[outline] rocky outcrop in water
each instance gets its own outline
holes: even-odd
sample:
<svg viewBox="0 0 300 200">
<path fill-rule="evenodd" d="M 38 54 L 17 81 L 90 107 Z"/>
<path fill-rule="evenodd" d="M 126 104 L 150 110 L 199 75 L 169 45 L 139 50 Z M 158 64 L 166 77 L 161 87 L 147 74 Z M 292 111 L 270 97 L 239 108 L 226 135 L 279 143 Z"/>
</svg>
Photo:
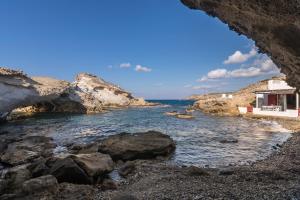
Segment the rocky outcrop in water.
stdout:
<svg viewBox="0 0 300 200">
<path fill-rule="evenodd" d="M 100 142 L 99 149 L 98 151 L 108 154 L 115 160 L 120 160 L 127 161 L 125 160 L 143 159 L 154 158 L 158 156 L 167 156 L 175 150 L 175 142 L 167 135 L 154 131 L 149 131 L 144 133 L 137 133 L 133 134 L 127 133 L 123 133 L 109 137 L 106 139 Z"/>
<path fill-rule="evenodd" d="M 90 74 L 84 73 L 77 75 L 75 82 L 71 83 L 47 77 L 29 77 L 22 72 L 0 67 L 0 120 L 4 120 L 11 111 L 13 111 L 9 118 L 13 119 L 22 117 L 26 117 L 32 113 L 47 112 L 89 113 L 93 113 L 102 112 L 106 109 L 118 107 L 135 106 L 152 106 L 153 104 L 144 101 L 143 99 L 135 98 L 128 92 L 113 84 L 107 82 L 102 79 Z"/>
<path fill-rule="evenodd" d="M 208 15 L 219 18 L 224 23 L 228 24 L 229 28 L 254 40 L 261 51 L 268 54 L 283 73 L 287 75 L 287 81 L 289 85 L 300 88 L 300 23 L 300 0 L 270 0 L 266 1 L 250 0 L 182 0 L 180 1 L 190 8 L 195 9 L 199 9 L 205 11 Z"/>
</svg>

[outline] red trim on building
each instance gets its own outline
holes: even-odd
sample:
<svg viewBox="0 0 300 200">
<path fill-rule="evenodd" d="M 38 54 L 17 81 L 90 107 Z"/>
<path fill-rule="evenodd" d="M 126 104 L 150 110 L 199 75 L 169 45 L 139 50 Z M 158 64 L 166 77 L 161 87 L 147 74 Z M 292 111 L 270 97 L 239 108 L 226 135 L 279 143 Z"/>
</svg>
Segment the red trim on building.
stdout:
<svg viewBox="0 0 300 200">
<path fill-rule="evenodd" d="M 247 106 L 247 112 L 252 113 L 253 111 L 253 107 L 251 106 Z"/>
<path fill-rule="evenodd" d="M 269 94 L 268 97 L 268 106 L 277 105 L 278 105 L 277 98 L 277 94 Z"/>
</svg>

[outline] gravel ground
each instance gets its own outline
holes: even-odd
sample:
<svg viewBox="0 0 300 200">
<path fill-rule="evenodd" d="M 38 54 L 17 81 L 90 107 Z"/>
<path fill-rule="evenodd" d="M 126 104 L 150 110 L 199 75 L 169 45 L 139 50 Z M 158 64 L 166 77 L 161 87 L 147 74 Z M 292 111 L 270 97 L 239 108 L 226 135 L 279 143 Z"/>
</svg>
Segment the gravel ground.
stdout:
<svg viewBox="0 0 300 200">
<path fill-rule="evenodd" d="M 300 199 L 300 133 L 294 133 L 292 137 L 284 144 L 280 150 L 265 160 L 254 163 L 250 166 L 246 166 L 223 169 L 196 169 L 199 172 L 194 173 L 195 169 L 185 167 L 180 167 L 172 166 L 164 162 L 154 161 L 135 161 L 136 166 L 136 170 L 125 179 L 121 179 L 118 183 L 118 190 L 97 191 L 95 199 L 183 199 L 278 199 Z"/>
</svg>

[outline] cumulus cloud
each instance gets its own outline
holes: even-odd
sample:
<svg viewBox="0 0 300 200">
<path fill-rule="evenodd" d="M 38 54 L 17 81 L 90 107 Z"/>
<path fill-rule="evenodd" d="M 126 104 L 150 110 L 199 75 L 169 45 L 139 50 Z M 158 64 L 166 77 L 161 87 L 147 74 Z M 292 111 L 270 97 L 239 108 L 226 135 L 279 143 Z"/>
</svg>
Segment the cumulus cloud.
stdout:
<svg viewBox="0 0 300 200">
<path fill-rule="evenodd" d="M 152 70 L 153 69 L 144 66 L 138 65 L 136 65 L 135 70 L 135 71 L 140 72 L 151 72 Z"/>
<path fill-rule="evenodd" d="M 220 69 L 213 70 L 209 72 L 206 76 L 204 76 L 198 80 L 196 81 L 201 82 L 202 82 L 224 78 L 234 78 L 251 77 L 255 77 L 270 74 L 275 74 L 279 73 L 279 70 L 272 60 L 266 56 L 262 56 L 261 58 L 257 58 L 250 66 L 246 67 L 241 67 L 237 69 L 232 70 Z"/>
<path fill-rule="evenodd" d="M 197 82 L 202 82 L 211 81 L 217 79 L 226 77 L 228 72 L 226 69 L 215 69 L 217 70 L 213 70 L 209 72 L 206 76 L 204 76 L 197 80 Z"/>
<path fill-rule="evenodd" d="M 223 63 L 226 64 L 232 64 L 241 63 L 245 62 L 251 58 L 257 55 L 257 50 L 254 48 L 252 48 L 249 53 L 247 53 L 243 54 L 241 51 L 237 51 L 226 59 Z"/>
<path fill-rule="evenodd" d="M 225 69 L 215 69 L 217 70 L 213 70 L 208 73 L 207 76 L 208 79 L 213 79 L 222 78 L 226 76 L 227 74 L 227 70 Z"/>
<path fill-rule="evenodd" d="M 129 63 L 121 63 L 120 66 L 120 68 L 127 68 L 131 67 L 131 64 Z"/>
</svg>

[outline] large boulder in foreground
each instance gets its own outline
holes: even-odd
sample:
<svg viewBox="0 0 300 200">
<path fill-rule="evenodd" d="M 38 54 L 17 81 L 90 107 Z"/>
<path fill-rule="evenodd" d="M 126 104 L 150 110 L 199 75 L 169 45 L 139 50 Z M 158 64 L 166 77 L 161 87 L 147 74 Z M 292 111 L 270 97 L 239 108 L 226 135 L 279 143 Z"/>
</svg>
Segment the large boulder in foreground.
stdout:
<svg viewBox="0 0 300 200">
<path fill-rule="evenodd" d="M 66 159 L 58 160 L 56 161 L 53 166 L 50 170 L 50 174 L 56 177 L 59 183 L 60 182 L 66 182 L 78 184 L 90 184 L 92 183 L 92 179 L 85 173 L 83 169 L 82 169 L 75 163 L 73 159 L 69 158 L 64 158 Z"/>
<path fill-rule="evenodd" d="M 111 172 L 113 170 L 114 164 L 110 156 L 106 154 L 99 153 L 97 152 L 98 153 L 84 154 L 72 155 L 71 157 L 87 174 L 92 177 L 100 176 L 107 173 Z"/>
<path fill-rule="evenodd" d="M 51 174 L 57 178 L 58 182 L 66 182 L 78 184 L 93 184 L 98 178 L 103 176 L 112 171 L 114 167 L 114 164 L 110 156 L 108 155 L 96 152 L 97 153 L 86 154 L 70 155 L 63 159 L 58 159 L 53 165 L 50 170 L 50 174 Z"/>
<path fill-rule="evenodd" d="M 175 149 L 175 143 L 169 136 L 159 132 L 153 131 L 150 131 L 142 133 L 136 133 L 132 134 L 128 133 L 122 133 L 118 135 L 111 136 L 101 142 L 99 146 L 99 150 L 100 152 L 109 154 L 114 160 L 124 160 L 145 159 L 154 158 L 158 156 L 165 156 L 171 154 Z"/>
<path fill-rule="evenodd" d="M 25 181 L 22 185 L 22 188 L 23 192 L 28 193 L 34 193 L 39 192 L 44 190 L 51 191 L 54 193 L 57 192 L 58 188 L 58 183 L 55 177 L 51 175 L 45 175 L 47 176 L 43 176 Z"/>
</svg>

